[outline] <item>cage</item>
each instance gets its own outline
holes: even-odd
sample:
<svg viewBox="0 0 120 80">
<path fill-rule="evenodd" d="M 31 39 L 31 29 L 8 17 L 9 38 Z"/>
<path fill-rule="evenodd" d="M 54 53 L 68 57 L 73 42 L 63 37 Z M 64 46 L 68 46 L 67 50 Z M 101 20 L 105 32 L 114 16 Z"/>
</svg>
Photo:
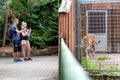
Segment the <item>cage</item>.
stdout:
<svg viewBox="0 0 120 80">
<path fill-rule="evenodd" d="M 120 74 L 120 62 L 119 64 L 120 58 L 119 60 L 120 54 L 120 0 L 79 0 L 80 6 L 80 32 L 81 42 L 83 38 L 83 37 L 88 34 L 94 34 L 96 37 L 96 42 L 100 41 L 100 44 L 96 45 L 96 51 L 95 55 L 93 55 L 91 54 L 90 58 L 87 60 L 86 61 L 82 55 L 82 63 L 86 70 L 93 71 L 97 71 L 104 72 L 108 71 L 113 72 L 117 72 L 117 74 Z"/>
<path fill-rule="evenodd" d="M 59 36 L 64 38 L 65 42 L 69 48 L 72 52 L 75 57 L 79 60 L 84 68 L 89 72 L 91 72 L 97 74 L 110 75 L 108 76 L 102 76 L 102 75 L 95 77 L 91 76 L 95 79 L 93 80 L 120 80 L 120 62 L 119 64 L 120 58 L 119 60 L 120 54 L 120 0 L 68 0 L 63 0 L 63 4 L 64 3 L 62 7 L 64 11 L 60 11 L 59 16 Z M 94 55 L 90 54 L 90 58 L 86 59 L 85 55 L 82 51 L 82 46 L 81 46 L 83 38 L 83 37 L 87 35 L 88 34 L 94 34 L 96 37 L 96 42 L 100 41 L 100 43 L 99 44 L 95 46 L 96 52 Z M 70 1 L 71 5 L 67 8 L 69 8 L 67 13 L 65 4 L 69 3 L 69 1 Z"/>
</svg>

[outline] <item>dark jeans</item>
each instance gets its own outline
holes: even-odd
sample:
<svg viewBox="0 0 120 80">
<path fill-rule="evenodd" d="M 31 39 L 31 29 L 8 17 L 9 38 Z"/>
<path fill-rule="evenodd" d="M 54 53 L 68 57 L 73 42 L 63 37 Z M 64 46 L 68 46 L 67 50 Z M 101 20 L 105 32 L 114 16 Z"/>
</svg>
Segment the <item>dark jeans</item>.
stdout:
<svg viewBox="0 0 120 80">
<path fill-rule="evenodd" d="M 14 40 L 13 43 L 13 47 L 14 47 L 13 51 L 16 52 L 21 52 L 21 41 L 19 40 Z"/>
</svg>

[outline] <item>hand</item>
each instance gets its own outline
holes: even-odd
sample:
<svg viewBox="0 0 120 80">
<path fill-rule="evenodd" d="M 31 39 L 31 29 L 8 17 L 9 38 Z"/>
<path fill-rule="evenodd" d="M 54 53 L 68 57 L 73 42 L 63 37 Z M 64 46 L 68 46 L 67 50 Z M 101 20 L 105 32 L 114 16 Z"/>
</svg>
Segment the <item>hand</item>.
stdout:
<svg viewBox="0 0 120 80">
<path fill-rule="evenodd" d="M 27 30 L 30 30 L 27 32 L 31 32 L 32 31 L 31 27 Z"/>
<path fill-rule="evenodd" d="M 29 29 L 31 30 L 31 26 Z"/>
<path fill-rule="evenodd" d="M 17 30 L 19 34 L 23 32 L 25 30 L 21 30 L 19 31 Z"/>
</svg>

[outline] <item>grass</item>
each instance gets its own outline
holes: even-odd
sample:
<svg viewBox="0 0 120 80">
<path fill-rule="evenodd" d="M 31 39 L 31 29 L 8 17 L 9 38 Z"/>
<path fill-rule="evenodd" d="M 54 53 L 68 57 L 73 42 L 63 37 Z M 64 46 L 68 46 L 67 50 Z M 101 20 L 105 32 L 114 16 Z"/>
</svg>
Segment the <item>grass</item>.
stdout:
<svg viewBox="0 0 120 80">
<path fill-rule="evenodd" d="M 100 74 L 102 75 L 113 76 L 119 76 L 120 74 L 120 72 L 104 72 Z"/>
<path fill-rule="evenodd" d="M 113 66 L 108 66 L 107 69 L 110 70 L 120 70 L 120 67 L 112 65 Z"/>
<path fill-rule="evenodd" d="M 107 56 L 101 56 L 96 60 L 110 60 L 111 58 Z"/>
<path fill-rule="evenodd" d="M 99 70 L 100 68 L 98 65 L 91 63 L 85 58 L 87 57 L 82 57 L 82 65 L 85 69 L 90 70 Z"/>
<path fill-rule="evenodd" d="M 111 72 L 111 70 L 120 70 L 120 67 L 117 66 L 113 66 L 113 65 L 112 66 L 108 66 L 106 70 L 109 70 L 104 72 L 101 72 L 99 71 L 99 72 L 93 72 L 92 71 L 88 73 L 93 75 L 102 75 L 102 76 L 120 76 L 120 72 L 115 72 L 115 71 L 114 72 Z M 110 72 L 109 72 L 110 71 Z"/>
<path fill-rule="evenodd" d="M 120 75 L 120 72 L 104 72 L 101 74 L 111 76 L 116 76 Z M 120 67 L 119 66 L 111 65 L 112 66 L 108 66 L 107 69 L 108 70 L 120 70 Z"/>
<path fill-rule="evenodd" d="M 94 63 L 89 62 L 86 58 L 87 57 L 82 57 L 82 65 L 84 69 L 85 67 L 85 70 L 101 70 L 101 69 L 100 65 L 96 65 L 98 64 L 94 62 Z M 96 73 L 92 72 L 88 72 L 91 74 L 92 74 L 96 75 L 99 74 L 105 76 L 103 75 L 110 76 L 119 76 L 120 74 L 120 72 L 94 72 Z M 110 71 L 108 70 L 120 70 L 120 67 L 115 65 L 110 65 L 112 66 L 108 66 L 107 65 L 106 70 Z M 110 60 L 111 58 L 107 56 L 101 56 L 98 58 L 97 59 L 99 63 L 99 60 Z"/>
</svg>

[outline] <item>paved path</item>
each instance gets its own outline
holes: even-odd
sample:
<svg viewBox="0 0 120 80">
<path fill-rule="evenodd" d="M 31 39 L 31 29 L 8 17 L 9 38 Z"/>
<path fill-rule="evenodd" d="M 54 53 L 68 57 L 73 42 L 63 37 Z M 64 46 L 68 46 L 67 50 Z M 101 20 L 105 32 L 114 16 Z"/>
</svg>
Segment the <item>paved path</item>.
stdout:
<svg viewBox="0 0 120 80">
<path fill-rule="evenodd" d="M 14 63 L 12 59 L 13 58 L 0 58 L 0 80 L 58 80 L 58 57 L 56 56 L 42 56 L 38 57 L 32 57 L 33 60 L 31 61 L 25 61 L 18 63 Z"/>
</svg>

